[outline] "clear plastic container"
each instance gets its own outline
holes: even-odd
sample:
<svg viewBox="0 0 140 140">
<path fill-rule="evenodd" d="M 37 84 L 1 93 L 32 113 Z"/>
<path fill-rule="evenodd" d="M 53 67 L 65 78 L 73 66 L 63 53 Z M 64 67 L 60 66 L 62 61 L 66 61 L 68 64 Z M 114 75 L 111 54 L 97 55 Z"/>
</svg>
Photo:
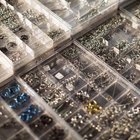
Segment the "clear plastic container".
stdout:
<svg viewBox="0 0 140 140">
<path fill-rule="evenodd" d="M 99 59 L 91 53 L 87 51 L 79 44 L 77 42 L 65 48 L 57 50 L 57 53 L 41 64 L 40 66 L 36 67 L 25 74 L 21 74 L 21 78 L 29 85 L 33 88 L 33 89 L 49 106 L 55 110 L 55 112 L 69 124 L 70 130 L 74 130 L 80 139 L 83 138 L 83 139 L 88 137 L 88 139 L 96 137 L 102 135 L 108 127 L 111 127 L 113 122 L 117 121 L 121 116 L 125 116 L 125 112 L 128 111 L 138 103 L 140 98 L 139 91 L 135 87 L 109 67 L 105 64 Z M 109 112 L 106 114 L 107 109 L 109 111 L 114 110 L 112 117 L 107 116 Z M 51 130 L 41 138 L 45 139 L 47 134 L 49 134 Z M 74 60 L 79 63 L 74 63 L 73 60 Z M 36 77 L 36 82 L 34 81 L 34 77 Z M 94 125 L 90 126 L 92 121 Z M 89 127 L 91 131 L 87 132 L 86 130 L 89 130 Z M 117 113 L 114 111 L 116 109 Z M 41 81 L 41 84 L 38 82 Z M 95 131 L 97 134 L 96 136 Z"/>
<path fill-rule="evenodd" d="M 2 25 L 1 27 L 0 25 L 0 33 L 2 38 L 1 41 L 1 50 L 13 63 L 14 67 L 16 70 L 21 67 L 28 63 L 32 60 L 33 60 L 34 56 L 34 52 L 25 44 L 14 34 L 6 27 L 4 26 L 6 25 Z"/>
<path fill-rule="evenodd" d="M 50 108 L 46 103 L 44 107 L 44 103 L 40 97 L 38 99 L 38 95 L 23 81 L 19 77 L 15 77 L 17 78 L 13 80 L 12 81 L 1 88 L 0 93 L 0 97 L 2 98 L 1 106 L 0 104 L 0 109 L 2 112 L 3 122 L 0 126 L 1 133 L 0 137 L 2 140 L 5 139 L 17 139 L 21 137 L 23 139 L 24 137 L 28 139 L 42 139 L 47 135 L 53 130 L 56 135 L 56 137 L 60 137 L 58 136 L 61 135 L 64 134 L 65 138 L 69 138 L 70 136 L 75 139 L 75 136 L 72 136 L 73 133 L 61 120 Z M 9 130 L 11 130 L 9 134 L 7 136 L 5 132 Z M 6 109 L 9 111 L 10 114 L 6 114 Z M 4 104 L 7 108 L 5 109 L 2 105 Z M 4 117 L 8 118 L 4 122 Z M 54 128 L 58 128 L 55 131 Z M 47 138 L 50 140 L 50 137 Z M 9 126 L 8 128 L 5 126 Z"/>
<path fill-rule="evenodd" d="M 26 44 L 34 51 L 35 57 L 36 57 L 42 54 L 51 49 L 53 49 L 53 40 L 50 38 L 44 33 L 35 25 L 31 23 L 28 19 L 24 18 L 23 15 L 22 15 L 16 11 L 15 11 L 14 7 L 8 4 L 3 2 L 4 3 L 2 3 L 5 9 L 9 9 L 7 8 L 11 9 L 9 10 L 12 16 L 15 16 L 15 19 L 13 19 L 14 23 L 15 25 L 16 23 L 16 27 L 14 28 L 10 28 L 12 27 L 8 24 L 4 22 L 2 23 L 4 24 L 11 30 Z"/>
<path fill-rule="evenodd" d="M 119 0 L 120 5 L 121 7 L 121 4 L 129 2 L 126 0 Z"/>
<path fill-rule="evenodd" d="M 84 48 L 98 56 L 98 57 L 106 63 L 113 68 L 131 82 L 134 83 L 137 81 L 137 76 L 139 77 L 140 72 L 139 65 L 140 58 L 139 56 L 140 50 L 139 52 L 140 41 L 139 36 L 140 32 L 132 27 L 132 25 L 121 13 L 116 15 L 115 15 L 111 18 L 107 20 L 100 25 L 94 29 L 90 31 L 78 39 L 78 41 L 82 46 Z"/>
<path fill-rule="evenodd" d="M 1 83 L 5 80 L 6 80 L 13 75 L 14 71 L 13 69 L 13 65 L 12 61 L 10 61 L 0 50 L 0 83 Z"/>
<path fill-rule="evenodd" d="M 72 30 L 72 34 L 75 34 L 84 29 L 90 25 L 96 22 L 102 18 L 106 15 L 116 10 L 117 10 L 118 4 L 119 2 L 115 0 L 107 1 L 103 1 L 83 0 L 76 0 L 72 1 L 58 0 L 57 1 L 49 0 L 50 1 L 39 0 L 41 3 L 47 7 L 53 12 L 70 25 Z"/>
<path fill-rule="evenodd" d="M 58 20 L 47 10 L 41 5 L 40 5 L 35 1 L 18 0 L 15 4 L 11 3 L 17 11 L 21 13 L 24 17 L 31 21 L 31 22 L 37 26 L 45 33 L 51 38 L 53 39 L 54 43 L 55 47 L 56 46 L 60 43 L 61 43 L 67 39 L 70 38 L 70 32 L 68 28 Z"/>
<path fill-rule="evenodd" d="M 60 137 L 63 139 L 70 140 L 74 139 L 78 140 L 82 140 L 82 138 L 99 138 L 103 136 L 110 127 L 116 127 L 110 122 L 115 121 L 121 118 L 122 119 L 126 117 L 125 112 L 129 114 L 131 113 L 131 108 L 140 103 L 139 102 L 140 96 L 136 88 L 131 85 L 124 79 L 108 67 L 101 61 L 96 57 L 89 52 L 84 49 L 76 42 L 75 43 L 62 50 L 58 50 L 57 55 L 52 56 L 50 59 L 26 73 L 22 73 L 21 78 L 17 77 L 15 82 L 20 84 L 19 88 L 16 88 L 16 94 L 20 88 L 21 92 L 21 96 L 24 92 L 29 96 L 31 101 L 29 105 L 25 105 L 17 111 L 17 110 L 13 112 L 10 108 L 11 113 L 15 114 L 16 119 L 18 118 L 16 114 L 23 115 L 24 111 L 25 110 L 29 109 L 31 104 L 33 104 L 42 107 L 42 113 L 35 119 L 29 123 L 25 121 L 25 124 L 19 120 L 23 127 L 31 137 L 39 139 L 49 139 L 55 136 Z M 47 116 L 46 115 L 51 117 L 54 119 L 54 123 L 50 123 L 50 125 L 45 126 L 41 123 L 42 117 Z M 1 95 L 3 95 L 5 89 L 15 90 L 14 89 L 13 81 L 1 89 Z M 19 95 L 17 94 L 8 99 L 8 100 L 3 96 L 1 97 L 6 101 L 8 109 L 12 99 L 17 99 Z M 71 63 L 72 59 L 70 58 L 72 57 L 76 60 L 78 59 L 81 64 L 86 67 L 77 67 L 76 63 Z M 10 138 L 21 137 L 16 135 L 23 135 L 24 131 L 22 130 L 17 133 Z M 94 69 L 92 73 L 87 73 L 87 69 L 91 68 L 90 70 Z M 110 113 L 114 113 L 112 117 L 106 116 Z M 74 82 L 78 77 L 80 78 L 79 82 Z M 103 114 L 107 111 L 111 111 L 112 110 L 115 112 L 108 112 L 108 114 Z M 66 52 L 74 54 L 68 56 Z M 72 87 L 76 88 L 72 91 L 67 89 L 72 89 Z M 106 73 L 108 76 L 107 80 L 105 77 Z M 97 84 L 91 84 L 91 81 L 95 83 Z M 83 56 L 82 59 L 78 56 Z M 81 80 L 85 82 L 82 84 Z M 70 82 L 69 84 L 66 82 Z"/>
<path fill-rule="evenodd" d="M 122 140 L 126 139 L 131 140 L 132 138 L 136 139 L 139 135 L 140 105 L 140 46 L 139 31 L 133 28 L 131 22 L 125 18 L 123 13 L 115 14 L 112 12 L 108 17 L 112 16 L 110 19 L 99 21 L 103 23 L 95 28 L 81 37 L 77 40 L 71 43 L 63 45 L 48 55 L 45 53 L 28 64 L 22 70 L 18 69 L 13 77 L 5 84 L 0 89 L 0 139 L 5 140 L 26 140 L 89 140 L 95 139 L 100 140 L 117 139 Z M 32 45 L 39 42 L 34 39 L 38 38 L 47 45 L 46 34 L 19 13 L 15 12 L 23 23 L 22 26 L 24 28 L 23 32 L 15 32 L 19 37 L 15 36 L 17 40 L 23 41 L 36 49 L 37 48 Z M 4 54 L 0 52 L 2 66 L 9 67 L 6 63 L 13 64 Z M 8 29 L 6 27 L 6 32 L 11 40 L 15 38 Z M 44 13 L 48 10 L 53 18 L 59 19 L 50 11 L 44 7 Z M 40 9 L 40 2 L 35 1 L 37 9 Z M 22 36 L 26 33 L 32 39 L 28 41 L 27 36 Z M 9 72 L 6 68 L 4 75 Z M 21 35 L 23 40 L 18 39 Z M 11 5 L 14 5 L 11 3 L 16 1 L 10 1 Z M 31 1 L 26 2 L 31 5 Z M 87 10 L 83 9 L 83 14 Z M 102 11 L 104 7 L 100 7 Z M 8 42 L 3 42 L 2 45 Z M 41 50 L 36 51 L 41 53 Z M 76 0 L 74 2 L 76 7 L 76 1 Z M 10 7 L 15 10 L 14 7 Z M 67 26 L 65 22 L 63 23 Z"/>
<path fill-rule="evenodd" d="M 31 134 L 26 131 L 27 130 L 22 129 L 19 134 L 18 132 L 17 134 L 12 136 L 10 139 L 13 140 L 23 139 L 30 140 L 34 140 L 34 138 L 30 135 Z"/>
<path fill-rule="evenodd" d="M 140 4 L 139 0 L 131 0 L 127 2 L 124 4 L 124 5 L 120 7 L 121 11 L 123 12 L 127 19 L 131 21 L 132 22 L 132 26 L 137 29 L 139 28 L 140 30 L 140 13 L 139 15 Z"/>
</svg>

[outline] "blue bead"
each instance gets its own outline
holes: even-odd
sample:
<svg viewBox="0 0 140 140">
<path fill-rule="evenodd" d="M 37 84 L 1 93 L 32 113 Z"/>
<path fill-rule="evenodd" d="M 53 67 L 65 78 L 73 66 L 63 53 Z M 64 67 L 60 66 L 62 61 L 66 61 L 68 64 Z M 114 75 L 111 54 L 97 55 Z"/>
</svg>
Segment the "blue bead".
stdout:
<svg viewBox="0 0 140 140">
<path fill-rule="evenodd" d="M 9 105 L 12 109 L 16 109 L 18 106 L 18 104 L 16 102 L 12 101 L 11 101 Z"/>
<path fill-rule="evenodd" d="M 28 108 L 25 108 L 27 109 L 23 112 L 22 113 L 20 116 L 22 120 L 27 122 L 32 120 L 33 118 L 34 117 L 41 113 L 43 111 L 36 105 L 31 104 Z"/>
<path fill-rule="evenodd" d="M 20 85 L 16 83 L 13 83 L 10 87 L 11 92 L 15 94 L 19 93 L 21 89 L 20 90 Z"/>
<path fill-rule="evenodd" d="M 24 93 L 21 95 L 21 98 L 25 101 L 29 101 L 30 100 L 30 96 L 28 94 Z"/>
<path fill-rule="evenodd" d="M 24 112 L 20 115 L 21 120 L 25 122 L 28 122 L 32 120 L 33 116 L 31 116 L 31 115 Z"/>
<path fill-rule="evenodd" d="M 30 113 L 33 115 L 37 115 L 41 112 L 41 108 L 40 110 L 39 107 L 36 105 L 33 106 L 32 104 L 29 108 L 30 108 Z"/>
<path fill-rule="evenodd" d="M 13 85 L 12 83 L 10 87 L 5 89 L 6 90 L 3 90 L 1 95 L 3 99 L 11 99 L 12 98 L 20 92 L 20 85 L 16 83 L 13 83 Z"/>
<path fill-rule="evenodd" d="M 1 96 L 3 99 L 9 98 L 11 93 L 11 92 L 9 88 L 6 88 L 6 89 L 2 91 Z"/>
<path fill-rule="evenodd" d="M 20 104 L 24 103 L 28 103 L 30 100 L 30 96 L 25 93 L 22 93 L 21 95 L 17 97 L 17 102 L 22 103 Z"/>
<path fill-rule="evenodd" d="M 21 104 L 18 103 L 16 98 L 12 100 L 9 104 L 9 105 L 12 109 L 16 109 L 21 107 Z"/>
<path fill-rule="evenodd" d="M 30 95 L 29 97 L 26 93 L 22 93 L 21 95 L 17 96 L 17 98 L 16 98 L 10 102 L 10 107 L 14 109 L 21 108 L 23 108 L 25 104 L 29 103 L 30 99 Z"/>
</svg>

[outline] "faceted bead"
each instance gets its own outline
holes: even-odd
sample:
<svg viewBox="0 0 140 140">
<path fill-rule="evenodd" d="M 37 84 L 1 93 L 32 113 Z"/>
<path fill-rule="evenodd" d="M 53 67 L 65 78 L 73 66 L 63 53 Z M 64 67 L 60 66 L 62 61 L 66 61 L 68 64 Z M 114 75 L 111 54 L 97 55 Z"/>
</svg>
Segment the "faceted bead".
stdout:
<svg viewBox="0 0 140 140">
<path fill-rule="evenodd" d="M 32 121 L 32 119 L 38 115 L 43 111 L 36 105 L 31 104 L 28 108 L 27 107 L 25 111 L 21 113 L 20 118 L 26 122 Z"/>
<path fill-rule="evenodd" d="M 25 93 L 22 93 L 21 95 L 17 97 L 17 102 L 22 103 L 20 104 L 24 103 L 28 103 L 30 99 L 30 96 Z"/>
<path fill-rule="evenodd" d="M 14 109 L 21 108 L 23 108 L 25 104 L 29 103 L 30 97 L 30 96 L 25 93 L 22 93 L 22 94 L 18 96 L 10 102 L 10 107 Z"/>
<path fill-rule="evenodd" d="M 13 94 L 18 93 L 19 93 L 21 89 L 20 90 L 20 85 L 16 83 L 12 83 L 14 84 L 11 84 L 10 89 Z"/>
<path fill-rule="evenodd" d="M 5 99 L 10 98 L 11 90 L 9 88 L 5 88 L 7 89 L 3 90 L 1 95 L 3 99 L 4 98 Z"/>
<path fill-rule="evenodd" d="M 11 99 L 12 98 L 20 92 L 20 85 L 16 83 L 14 83 L 10 85 L 11 86 L 2 91 L 2 95 L 1 93 L 2 98 L 6 100 L 7 99 Z"/>
<path fill-rule="evenodd" d="M 32 120 L 33 116 L 29 114 L 27 114 L 23 112 L 20 116 L 21 120 L 25 122 L 28 122 Z"/>
<path fill-rule="evenodd" d="M 11 101 L 9 105 L 12 109 L 16 109 L 18 106 L 18 105 L 15 101 Z"/>
</svg>

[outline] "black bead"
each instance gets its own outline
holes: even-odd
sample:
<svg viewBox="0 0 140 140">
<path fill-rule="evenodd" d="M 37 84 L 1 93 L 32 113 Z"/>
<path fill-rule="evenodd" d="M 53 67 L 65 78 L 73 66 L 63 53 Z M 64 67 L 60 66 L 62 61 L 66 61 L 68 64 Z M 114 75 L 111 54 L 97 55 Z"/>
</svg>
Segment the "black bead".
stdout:
<svg viewBox="0 0 140 140">
<path fill-rule="evenodd" d="M 49 125 L 53 123 L 53 119 L 50 117 L 46 115 L 42 115 L 40 118 L 41 122 L 45 125 Z"/>
</svg>

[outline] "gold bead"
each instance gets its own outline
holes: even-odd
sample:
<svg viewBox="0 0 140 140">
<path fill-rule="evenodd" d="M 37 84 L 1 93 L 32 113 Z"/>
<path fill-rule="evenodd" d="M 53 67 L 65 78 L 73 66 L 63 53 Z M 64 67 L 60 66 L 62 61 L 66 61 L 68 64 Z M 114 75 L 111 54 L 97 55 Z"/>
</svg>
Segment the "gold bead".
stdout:
<svg viewBox="0 0 140 140">
<path fill-rule="evenodd" d="M 102 107 L 98 105 L 96 101 L 94 99 L 93 101 L 89 101 L 85 106 L 85 108 L 90 115 L 92 115 L 101 111 Z"/>
</svg>

